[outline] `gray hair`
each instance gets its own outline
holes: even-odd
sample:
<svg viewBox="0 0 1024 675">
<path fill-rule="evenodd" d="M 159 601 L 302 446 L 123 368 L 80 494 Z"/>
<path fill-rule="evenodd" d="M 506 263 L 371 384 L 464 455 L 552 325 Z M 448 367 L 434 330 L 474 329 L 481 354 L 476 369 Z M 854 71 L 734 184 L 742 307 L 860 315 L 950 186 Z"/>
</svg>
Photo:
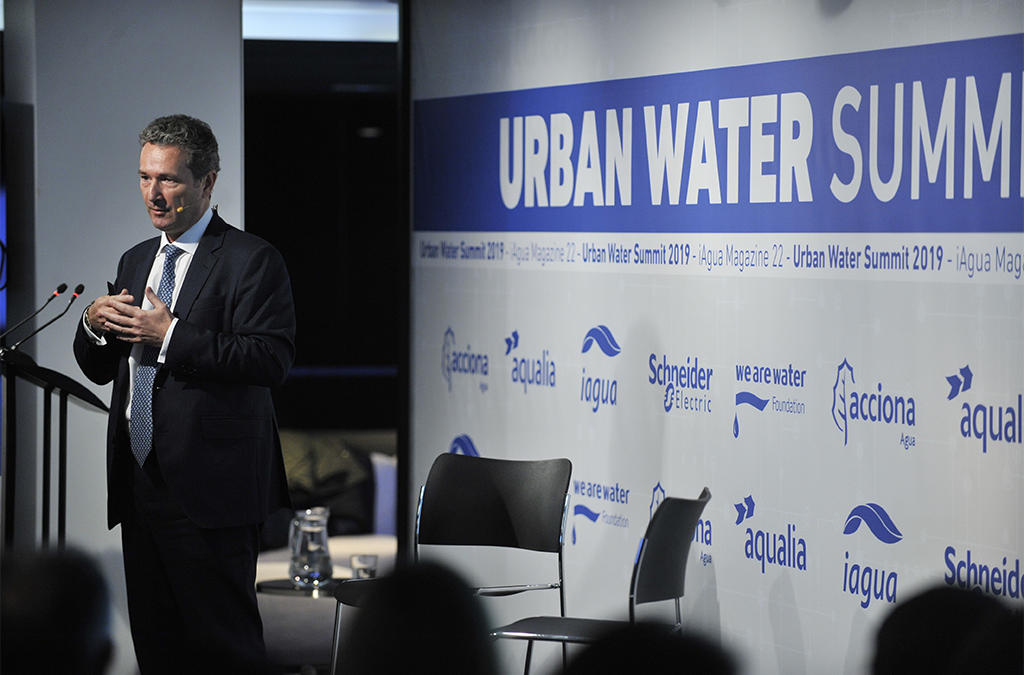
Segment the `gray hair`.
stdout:
<svg viewBox="0 0 1024 675">
<path fill-rule="evenodd" d="M 140 146 L 149 143 L 160 146 L 175 146 L 181 148 L 185 154 L 186 164 L 196 181 L 200 180 L 212 171 L 216 172 L 220 170 L 218 144 L 210 126 L 201 120 L 181 114 L 176 114 L 155 119 L 139 135 Z"/>
</svg>

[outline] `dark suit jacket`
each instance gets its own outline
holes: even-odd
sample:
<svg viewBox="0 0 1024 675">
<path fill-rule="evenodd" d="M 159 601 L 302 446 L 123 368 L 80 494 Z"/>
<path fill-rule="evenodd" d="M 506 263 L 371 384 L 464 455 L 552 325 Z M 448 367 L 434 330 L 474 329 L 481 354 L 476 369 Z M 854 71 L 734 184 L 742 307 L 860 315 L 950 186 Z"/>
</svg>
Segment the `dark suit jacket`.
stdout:
<svg viewBox="0 0 1024 675">
<path fill-rule="evenodd" d="M 187 516 L 200 527 L 213 528 L 258 524 L 289 501 L 277 425 L 269 388 L 283 382 L 294 359 L 295 317 L 288 272 L 278 251 L 262 239 L 229 226 L 215 213 L 196 250 L 173 310 L 178 320 L 165 359 L 155 376 L 153 447 L 170 493 Z M 114 380 L 107 434 L 108 522 L 110 529 L 123 520 L 132 500 L 132 455 L 124 416 L 129 394 L 128 356 L 132 345 L 109 337 L 105 346 L 91 343 L 80 321 L 74 344 L 75 357 L 87 378 L 101 385 Z M 140 305 L 160 237 L 136 245 L 121 257 L 114 286 L 119 290 L 126 287 Z"/>
</svg>

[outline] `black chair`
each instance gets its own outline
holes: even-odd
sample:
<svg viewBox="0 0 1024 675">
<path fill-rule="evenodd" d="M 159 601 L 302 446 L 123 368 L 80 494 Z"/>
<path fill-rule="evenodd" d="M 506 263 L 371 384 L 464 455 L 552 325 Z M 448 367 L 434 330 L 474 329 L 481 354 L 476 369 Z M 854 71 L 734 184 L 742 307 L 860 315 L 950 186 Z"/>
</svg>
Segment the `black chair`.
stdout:
<svg viewBox="0 0 1024 675">
<path fill-rule="evenodd" d="M 666 498 L 655 512 L 640 543 L 635 560 L 629 592 L 629 623 L 635 623 L 635 606 L 640 604 L 671 599 L 675 601 L 676 623 L 673 630 L 681 627 L 680 599 L 684 594 L 686 564 L 695 529 L 705 506 L 712 496 L 706 486 L 698 499 Z M 533 641 L 561 642 L 564 648 L 566 643 L 591 644 L 613 630 L 623 627 L 627 622 L 610 620 L 566 617 L 535 617 L 525 618 L 492 631 L 491 636 L 498 638 L 528 640 L 525 672 L 529 673 Z"/>
<path fill-rule="evenodd" d="M 487 546 L 515 548 L 557 554 L 557 580 L 548 583 L 474 588 L 475 595 L 489 597 L 508 596 L 534 590 L 555 590 L 559 592 L 560 614 L 565 616 L 565 595 L 563 581 L 563 543 L 568 510 L 568 489 L 572 466 L 568 459 L 518 461 L 444 454 L 437 457 L 421 490 L 416 516 L 414 555 L 418 563 L 421 545 Z M 358 607 L 364 606 L 376 581 L 372 579 L 344 581 L 336 587 L 334 594 L 337 601 L 331 671 L 332 675 L 336 673 L 341 631 L 341 609 L 343 605 Z"/>
</svg>

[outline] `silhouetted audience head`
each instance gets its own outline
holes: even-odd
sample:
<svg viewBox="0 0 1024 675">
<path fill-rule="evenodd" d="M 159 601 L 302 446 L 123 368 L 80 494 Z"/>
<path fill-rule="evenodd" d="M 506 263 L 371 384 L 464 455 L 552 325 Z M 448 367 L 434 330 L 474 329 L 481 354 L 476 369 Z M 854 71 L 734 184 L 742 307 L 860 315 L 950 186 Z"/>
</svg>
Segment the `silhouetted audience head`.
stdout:
<svg viewBox="0 0 1024 675">
<path fill-rule="evenodd" d="M 980 624 L 965 639 L 949 669 L 948 673 L 984 673 L 988 675 L 1018 675 L 1024 672 L 1024 615 L 1020 611 L 1009 612 L 1007 617 L 994 617 Z"/>
<path fill-rule="evenodd" d="M 393 574 L 373 584 L 373 588 L 355 619 L 343 644 L 339 659 L 339 669 L 348 674 L 405 675 L 412 673 L 449 673 L 455 675 L 490 675 L 497 672 L 492 640 L 488 636 L 488 622 L 479 601 L 461 578 L 453 572 L 436 564 L 427 563 L 397 569 Z"/>
<path fill-rule="evenodd" d="M 34 551 L 5 554 L 0 565 L 0 629 L 3 633 L 0 654 L 0 669 L 6 675 L 22 673 L 74 675 L 96 675 L 105 672 L 112 655 L 110 598 L 105 580 L 97 565 L 83 553 L 72 551 Z"/>
<path fill-rule="evenodd" d="M 564 675 L 591 675 L 595 673 L 656 673 L 660 675 L 691 673 L 702 675 L 735 675 L 738 671 L 734 659 L 719 646 L 700 636 L 671 630 L 671 626 L 642 623 L 636 623 L 613 631 L 583 651 L 569 663 Z"/>
<path fill-rule="evenodd" d="M 990 674 L 1011 673 L 1018 675 L 1024 671 L 1024 625 L 1019 612 L 1013 612 L 1000 601 L 979 591 L 972 591 L 942 586 L 925 591 L 898 605 L 885 620 L 878 631 L 872 675 L 936 675 L 973 672 Z"/>
</svg>

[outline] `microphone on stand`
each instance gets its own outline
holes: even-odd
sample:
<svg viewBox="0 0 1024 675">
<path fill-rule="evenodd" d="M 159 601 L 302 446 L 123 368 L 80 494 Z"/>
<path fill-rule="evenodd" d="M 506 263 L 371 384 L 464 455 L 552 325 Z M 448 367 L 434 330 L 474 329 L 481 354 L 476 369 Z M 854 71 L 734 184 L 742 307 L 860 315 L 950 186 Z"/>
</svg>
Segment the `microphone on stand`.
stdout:
<svg viewBox="0 0 1024 675">
<path fill-rule="evenodd" d="M 54 292 L 47 299 L 40 308 L 0 335 L 0 340 L 12 332 L 40 313 L 49 303 L 64 292 L 67 288 L 67 283 L 61 283 Z"/>
<path fill-rule="evenodd" d="M 24 338 L 13 345 L 10 349 L 12 351 L 16 350 L 20 345 L 37 334 L 62 317 L 67 313 L 71 306 L 84 290 L 84 284 L 79 284 L 75 289 L 70 300 L 63 310 L 56 316 L 44 324 Z"/>
</svg>

